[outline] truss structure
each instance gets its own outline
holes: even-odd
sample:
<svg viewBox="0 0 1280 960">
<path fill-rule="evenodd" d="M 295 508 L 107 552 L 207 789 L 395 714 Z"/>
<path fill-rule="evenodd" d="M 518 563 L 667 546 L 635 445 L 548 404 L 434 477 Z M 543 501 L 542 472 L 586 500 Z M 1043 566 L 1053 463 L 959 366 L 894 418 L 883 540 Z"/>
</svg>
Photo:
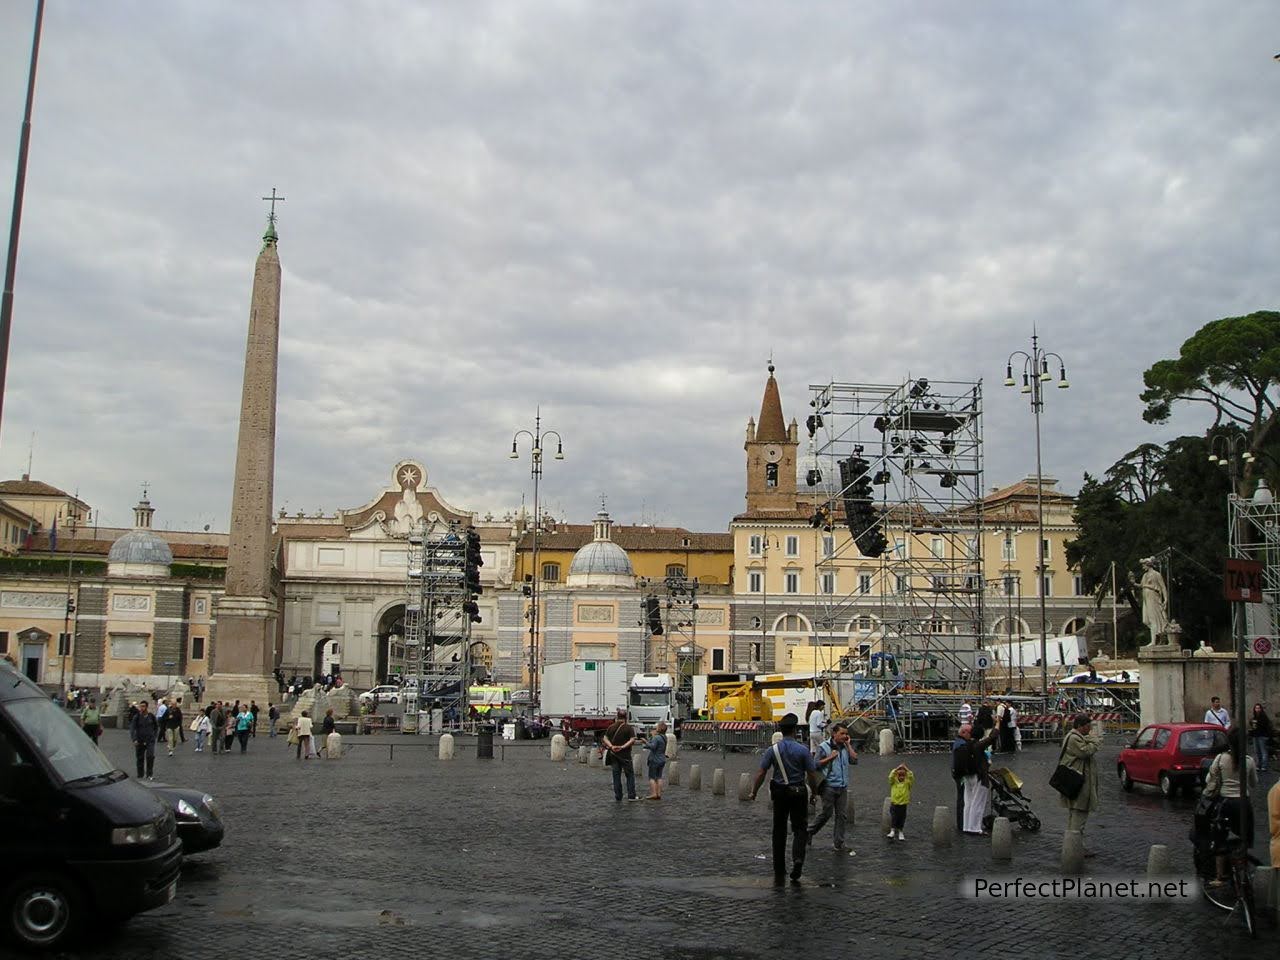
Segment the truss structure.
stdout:
<svg viewBox="0 0 1280 960">
<path fill-rule="evenodd" d="M 1244 606 L 1243 634 L 1246 642 L 1246 656 L 1255 653 L 1254 644 L 1263 638 L 1267 643 L 1260 645 L 1272 651 L 1280 649 L 1280 502 L 1258 502 L 1233 495 L 1229 500 L 1229 541 L 1231 557 L 1257 561 L 1263 565 L 1262 601 L 1232 605 L 1233 636 L 1241 637 L 1241 625 L 1235 622 L 1239 615 L 1239 607 Z"/>
<path fill-rule="evenodd" d="M 677 703 L 685 716 L 691 712 L 693 697 L 693 678 L 698 671 L 702 653 L 697 644 L 698 593 L 699 579 L 673 576 L 660 580 L 646 580 L 641 583 L 647 597 L 652 596 L 658 600 L 663 634 L 655 635 L 647 617 L 643 598 L 641 604 L 641 621 L 644 631 L 644 673 L 667 673 L 672 676 Z"/>
<path fill-rule="evenodd" d="M 406 601 L 404 624 L 408 689 L 404 701 L 403 732 L 417 732 L 419 709 L 441 709 L 445 717 L 465 718 L 467 710 L 467 691 L 471 674 L 470 659 L 471 618 L 463 611 L 463 603 L 471 598 L 465 583 L 465 536 L 453 523 L 447 527 L 424 520 L 408 537 Z"/>
<path fill-rule="evenodd" d="M 820 551 L 817 602 L 822 642 L 839 643 L 860 632 L 853 625 L 879 616 L 879 624 L 870 637 L 874 652 L 892 655 L 906 684 L 918 687 L 968 681 L 973 670 L 975 652 L 984 646 L 984 582 L 982 548 L 983 445 L 981 382 L 937 382 L 913 377 L 896 385 L 833 382 L 811 386 L 813 413 L 807 422 L 812 442 L 811 463 L 805 477 L 814 498 L 815 522 L 833 529 Z M 879 543 L 873 525 L 884 535 Z"/>
</svg>

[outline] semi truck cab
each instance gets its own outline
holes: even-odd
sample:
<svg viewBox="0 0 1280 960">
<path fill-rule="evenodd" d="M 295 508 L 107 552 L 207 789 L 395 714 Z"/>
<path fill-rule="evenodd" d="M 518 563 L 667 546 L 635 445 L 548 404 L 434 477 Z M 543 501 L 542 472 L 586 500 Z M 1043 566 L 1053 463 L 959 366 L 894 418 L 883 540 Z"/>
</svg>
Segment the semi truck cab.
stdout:
<svg viewBox="0 0 1280 960">
<path fill-rule="evenodd" d="M 634 726 L 649 730 L 659 722 L 665 722 L 671 725 L 674 719 L 674 688 L 671 674 L 649 674 L 639 673 L 634 675 L 629 688 L 628 699 L 628 716 Z"/>
</svg>

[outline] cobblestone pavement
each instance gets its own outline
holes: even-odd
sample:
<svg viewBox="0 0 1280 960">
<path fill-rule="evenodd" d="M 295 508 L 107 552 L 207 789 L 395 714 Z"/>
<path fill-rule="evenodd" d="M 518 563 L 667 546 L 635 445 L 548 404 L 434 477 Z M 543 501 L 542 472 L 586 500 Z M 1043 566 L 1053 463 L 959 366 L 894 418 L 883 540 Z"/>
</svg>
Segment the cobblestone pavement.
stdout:
<svg viewBox="0 0 1280 960">
<path fill-rule="evenodd" d="M 472 740 L 459 739 L 459 759 L 440 763 L 428 738 L 347 738 L 349 752 L 341 761 L 295 761 L 284 739 L 257 738 L 246 755 L 193 754 L 190 741 L 178 757 L 157 756 L 157 779 L 207 789 L 222 802 L 228 831 L 223 847 L 187 861 L 176 902 L 95 937 L 73 957 L 169 960 L 209 956 L 300 957 L 595 957 L 610 954 L 678 960 L 773 957 L 803 949 L 805 957 L 920 957 L 974 950 L 1012 957 L 1198 958 L 1257 955 L 1237 921 L 1197 900 L 1170 903 L 973 901 L 959 896 L 959 878 L 975 875 L 1056 876 L 1065 817 L 1046 783 L 1057 748 L 1030 747 L 1013 762 L 1045 826 L 1039 834 L 1016 833 L 1013 863 L 993 864 L 989 841 L 966 836 L 947 849 L 934 850 L 929 835 L 934 806 L 953 802 L 946 755 L 906 757 L 918 776 L 904 843 L 887 842 L 878 829 L 889 769 L 904 758 L 864 757 L 853 773 L 857 814 L 850 838 L 856 857 L 832 852 L 829 825 L 811 851 L 802 885 L 774 889 L 768 855 L 769 810 L 765 795 L 750 805 L 736 800 L 738 775 L 755 767 L 750 755 L 684 751 L 678 759 L 685 778 L 659 803 L 614 804 L 608 772 L 573 762 L 551 763 L 546 742 L 497 745 L 494 761 L 477 761 Z M 1186 837 L 1193 801 L 1164 799 L 1151 790 L 1122 794 L 1113 776 L 1115 746 L 1103 754 L 1102 809 L 1088 824 L 1094 876 L 1141 876 L 1150 843 L 1168 843 L 1177 874 L 1192 874 Z M 132 752 L 122 731 L 107 731 L 102 747 L 125 770 L 132 770 Z M 703 766 L 703 791 L 694 793 L 686 786 L 690 762 Z M 711 795 L 713 768 L 726 769 L 728 796 Z M 1259 946 L 1277 933 L 1263 928 Z"/>
</svg>

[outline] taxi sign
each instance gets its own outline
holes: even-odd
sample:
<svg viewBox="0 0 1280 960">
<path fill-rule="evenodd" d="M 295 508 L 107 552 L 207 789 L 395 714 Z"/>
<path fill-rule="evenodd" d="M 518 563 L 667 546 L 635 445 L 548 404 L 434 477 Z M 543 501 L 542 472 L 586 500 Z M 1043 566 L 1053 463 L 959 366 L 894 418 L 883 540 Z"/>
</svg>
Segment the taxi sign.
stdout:
<svg viewBox="0 0 1280 960">
<path fill-rule="evenodd" d="M 1263 602 L 1262 582 L 1263 578 L 1263 564 L 1258 561 L 1239 559 L 1227 559 L 1224 574 L 1224 595 L 1227 600 L 1254 603 Z"/>
</svg>

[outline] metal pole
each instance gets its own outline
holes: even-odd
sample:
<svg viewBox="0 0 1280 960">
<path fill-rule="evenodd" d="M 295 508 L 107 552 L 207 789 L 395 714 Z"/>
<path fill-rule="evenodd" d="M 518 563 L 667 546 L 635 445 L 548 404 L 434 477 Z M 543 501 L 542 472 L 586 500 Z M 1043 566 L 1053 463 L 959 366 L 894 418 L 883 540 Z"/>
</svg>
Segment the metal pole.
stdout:
<svg viewBox="0 0 1280 960">
<path fill-rule="evenodd" d="M 71 651 L 71 632 L 70 623 L 72 599 L 72 575 L 74 556 L 74 542 L 76 527 L 74 514 L 69 514 L 67 523 L 71 534 L 71 545 L 68 559 L 66 600 L 64 616 L 64 634 L 66 645 L 65 651 L 60 640 L 59 647 L 61 667 L 60 692 L 64 706 L 67 693 L 66 684 L 66 662 L 67 656 Z"/>
<path fill-rule="evenodd" d="M 1113 660 L 1118 659 L 1118 639 L 1117 616 L 1117 603 L 1116 564 L 1113 560 L 1111 564 L 1112 584 L 1112 615 L 1113 637 Z"/>
<path fill-rule="evenodd" d="M 531 708 L 538 703 L 538 633 L 540 606 L 539 532 L 540 528 L 539 501 L 539 486 L 541 453 L 540 414 L 536 418 L 534 446 L 531 454 L 534 489 L 533 573 L 531 596 L 530 647 L 530 704 Z"/>
<path fill-rule="evenodd" d="M 37 1 L 23 122 L 21 129 L 3 294 L 0 298 L 0 417 L 2 417 L 13 307 L 13 300 L 20 229 L 29 147 L 35 83 L 44 7 L 44 0 Z"/>
<path fill-rule="evenodd" d="M 1045 599 L 1045 589 L 1043 490 L 1043 482 L 1041 450 L 1040 416 L 1042 401 L 1038 364 L 1033 360 L 1032 365 L 1033 408 L 1035 423 L 1035 429 L 1037 477 L 1037 523 L 1038 531 L 1037 554 L 1037 569 L 1040 616 L 1042 683 L 1041 693 L 1047 696 L 1048 684 L 1047 653 L 1047 619 Z M 1039 356 L 1036 344 L 1036 337 L 1033 333 L 1033 357 Z"/>
</svg>

